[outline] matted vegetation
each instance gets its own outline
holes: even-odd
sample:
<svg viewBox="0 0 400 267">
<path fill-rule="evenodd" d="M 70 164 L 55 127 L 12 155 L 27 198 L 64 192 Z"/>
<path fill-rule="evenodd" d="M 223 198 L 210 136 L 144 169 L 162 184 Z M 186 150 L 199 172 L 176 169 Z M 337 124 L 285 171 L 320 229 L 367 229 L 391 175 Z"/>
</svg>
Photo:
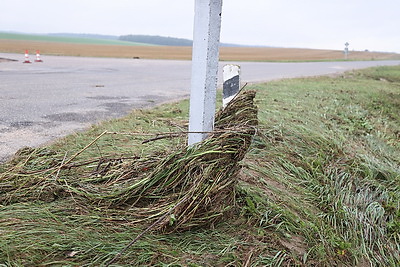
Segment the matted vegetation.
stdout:
<svg viewBox="0 0 400 267">
<path fill-rule="evenodd" d="M 247 125 L 256 132 L 248 151 L 237 158 L 242 168 L 226 171 L 230 164 L 223 164 L 220 174 L 224 173 L 234 182 L 218 187 L 218 197 L 205 202 L 212 207 L 219 206 L 219 218 L 199 216 L 205 223 L 190 225 L 190 219 L 177 228 L 184 218 L 173 212 L 150 213 L 138 220 L 137 208 L 146 208 L 159 201 L 160 188 L 183 188 L 179 185 L 170 187 L 167 180 L 155 189 L 144 202 L 114 201 L 127 194 L 114 195 L 105 200 L 95 187 L 107 186 L 99 191 L 104 192 L 118 185 L 121 190 L 128 190 L 126 172 L 132 177 L 148 177 L 172 169 L 160 167 L 159 162 L 176 164 L 190 158 L 182 153 L 186 138 L 176 133 L 187 128 L 188 101 L 166 105 L 150 110 L 134 111 L 127 117 L 93 126 L 89 131 L 69 136 L 50 146 L 34 149 L 24 148 L 8 163 L 0 166 L 0 233 L 0 262 L 8 266 L 44 265 L 95 266 L 107 264 L 150 224 L 160 217 L 164 222 L 147 232 L 114 262 L 112 266 L 230 266 L 274 266 L 299 265 L 314 266 L 399 265 L 400 235 L 400 110 L 400 67 L 382 67 L 360 71 L 347 73 L 339 77 L 325 77 L 276 81 L 250 87 L 257 92 L 258 126 L 253 123 Z M 205 175 L 218 170 L 218 160 L 225 157 L 220 147 L 211 146 L 199 153 L 214 155 L 204 160 L 216 161 L 214 166 L 203 165 L 197 156 L 186 166 L 203 166 L 197 173 Z M 225 140 L 237 140 L 227 146 L 245 147 L 254 132 L 243 133 Z M 200 181 L 206 187 L 219 179 L 215 173 Z M 230 125 L 228 133 L 238 132 L 236 126 Z M 51 185 L 57 184 L 64 190 L 58 190 Z M 237 110 L 246 111 L 247 104 Z M 244 117 L 254 120 L 247 113 Z"/>
</svg>

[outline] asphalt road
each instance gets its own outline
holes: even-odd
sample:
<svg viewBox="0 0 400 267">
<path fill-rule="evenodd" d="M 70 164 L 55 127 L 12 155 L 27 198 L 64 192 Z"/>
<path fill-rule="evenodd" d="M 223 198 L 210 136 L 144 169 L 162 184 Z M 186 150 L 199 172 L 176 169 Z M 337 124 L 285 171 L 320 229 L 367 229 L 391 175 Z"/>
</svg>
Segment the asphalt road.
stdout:
<svg viewBox="0 0 400 267">
<path fill-rule="evenodd" d="M 8 54 L 0 53 L 0 58 L 14 59 L 19 61 L 0 61 L 0 161 L 4 161 L 22 146 L 37 146 L 74 132 L 84 129 L 94 123 L 109 118 L 121 117 L 133 109 L 153 106 L 161 103 L 183 98 L 189 97 L 191 65 L 189 61 L 126 59 L 42 56 L 43 63 L 23 64 L 24 54 Z M 240 62 L 242 73 L 241 77 L 242 81 L 252 83 L 284 78 L 321 75 L 339 73 L 348 70 L 380 65 L 400 65 L 400 61 L 365 61 L 361 62 L 327 62 L 305 63 L 278 63 Z M 220 66 L 220 75 L 222 66 L 231 62 L 222 62 Z"/>
</svg>

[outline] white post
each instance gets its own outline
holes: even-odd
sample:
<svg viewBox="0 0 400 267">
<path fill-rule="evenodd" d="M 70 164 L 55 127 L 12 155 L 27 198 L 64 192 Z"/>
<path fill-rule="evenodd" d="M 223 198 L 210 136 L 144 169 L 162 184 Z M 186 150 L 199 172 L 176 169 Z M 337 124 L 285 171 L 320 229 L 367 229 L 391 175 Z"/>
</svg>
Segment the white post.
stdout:
<svg viewBox="0 0 400 267">
<path fill-rule="evenodd" d="M 209 132 L 213 130 L 214 126 L 214 119 L 216 96 L 219 50 L 219 45 L 221 22 L 222 0 L 195 0 L 194 34 L 193 39 L 192 68 L 190 107 L 189 130 L 188 143 L 190 145 L 200 142 L 206 138 L 207 134 L 197 132 Z"/>
<path fill-rule="evenodd" d="M 347 41 L 345 44 L 344 55 L 345 53 L 345 60 L 349 59 L 348 58 L 348 48 L 349 44 Z"/>
</svg>

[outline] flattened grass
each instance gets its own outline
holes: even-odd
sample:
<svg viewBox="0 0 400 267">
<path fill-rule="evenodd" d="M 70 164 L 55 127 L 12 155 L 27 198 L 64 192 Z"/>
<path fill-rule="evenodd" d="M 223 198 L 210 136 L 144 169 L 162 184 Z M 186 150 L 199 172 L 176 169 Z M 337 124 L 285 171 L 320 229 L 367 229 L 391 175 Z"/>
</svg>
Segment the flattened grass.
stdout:
<svg viewBox="0 0 400 267">
<path fill-rule="evenodd" d="M 115 266 L 224 266 L 228 265 L 265 266 L 296 265 L 338 266 L 375 265 L 398 266 L 400 246 L 400 124 L 399 117 L 400 83 L 398 79 L 400 67 L 382 67 L 347 73 L 341 76 L 286 80 L 251 86 L 257 93 L 259 126 L 249 151 L 244 159 L 235 192 L 236 200 L 235 210 L 225 216 L 225 221 L 192 230 L 167 234 L 156 231 L 150 232 L 137 242 L 116 262 Z M 41 265 L 93 266 L 104 265 L 145 228 L 145 224 L 133 224 L 132 219 L 122 210 L 80 205 L 80 196 L 72 194 L 42 199 L 30 199 L 22 201 L 2 201 L 0 208 L 0 263 L 12 266 Z M 185 138 L 165 138 L 145 144 L 140 142 L 153 137 L 127 133 L 134 131 L 146 133 L 175 132 L 187 128 L 188 100 L 150 110 L 135 111 L 127 117 L 93 126 L 89 131 L 69 136 L 48 147 L 33 150 L 25 149 L 12 161 L 0 167 L 1 198 L 9 188 L 18 185 L 31 175 L 22 175 L 21 170 L 34 172 L 55 166 L 70 158 L 106 130 L 117 134 L 105 135 L 74 159 L 73 164 L 85 163 L 90 159 L 113 159 L 100 164 L 98 160 L 92 163 L 61 170 L 57 177 L 71 184 L 70 177 L 89 179 L 107 177 L 111 170 L 118 171 L 121 164 L 129 164 L 133 157 L 157 154 L 159 158 L 166 157 L 175 149 L 184 145 Z M 14 185 L 7 179 L 10 173 L 21 175 Z"/>
<path fill-rule="evenodd" d="M 355 265 L 365 263 L 390 266 L 396 266 L 399 262 L 399 231 L 395 229 L 399 222 L 400 186 L 400 121 L 398 116 L 400 107 L 398 102 L 400 98 L 399 83 L 396 79 L 400 72 L 400 67 L 383 67 L 349 73 L 337 78 L 296 79 L 269 83 L 266 87 L 260 84 L 260 89 L 268 92 L 265 99 L 260 100 L 260 124 L 264 125 L 263 134 L 254 144 L 254 150 L 247 155 L 250 169 L 256 170 L 256 177 L 265 189 L 263 193 L 257 192 L 258 199 L 270 199 L 262 207 L 264 213 L 279 212 L 280 218 L 287 216 L 280 227 L 287 225 L 285 233 L 302 235 L 308 245 L 307 260 L 318 259 L 322 263 Z"/>
</svg>

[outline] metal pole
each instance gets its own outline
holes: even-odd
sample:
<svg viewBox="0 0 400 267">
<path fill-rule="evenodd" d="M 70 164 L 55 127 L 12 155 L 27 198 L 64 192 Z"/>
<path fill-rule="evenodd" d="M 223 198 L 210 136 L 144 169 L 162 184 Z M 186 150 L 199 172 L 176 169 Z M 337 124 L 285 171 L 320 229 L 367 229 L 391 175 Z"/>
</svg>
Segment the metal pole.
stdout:
<svg viewBox="0 0 400 267">
<path fill-rule="evenodd" d="M 222 0 L 195 0 L 194 34 L 193 39 L 192 66 L 189 128 L 189 132 L 209 132 L 213 130 L 214 126 L 214 119 L 216 96 L 219 50 L 219 44 L 221 24 Z M 206 138 L 208 134 L 202 133 L 191 133 L 188 137 L 188 144 L 191 145 L 200 142 Z"/>
</svg>

